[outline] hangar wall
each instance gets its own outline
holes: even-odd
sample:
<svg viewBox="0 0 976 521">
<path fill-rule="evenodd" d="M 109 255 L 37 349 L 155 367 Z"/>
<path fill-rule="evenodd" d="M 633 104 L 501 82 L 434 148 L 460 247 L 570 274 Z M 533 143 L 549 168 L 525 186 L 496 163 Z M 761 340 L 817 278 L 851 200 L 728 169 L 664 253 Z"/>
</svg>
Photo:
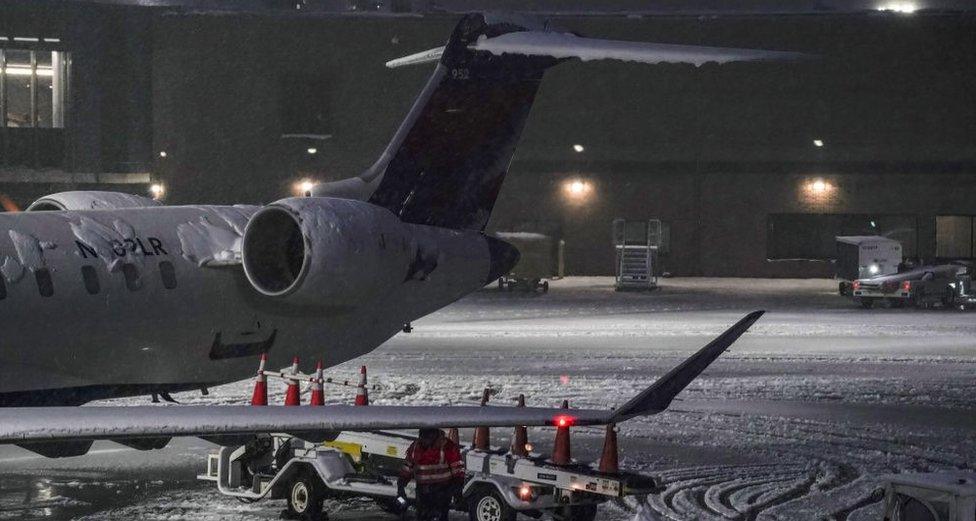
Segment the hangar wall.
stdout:
<svg viewBox="0 0 976 521">
<path fill-rule="evenodd" d="M 976 181 L 976 66 L 976 17 L 969 15 L 875 15 L 755 17 L 561 18 L 559 24 L 597 37 L 796 50 L 820 55 L 822 59 L 799 63 L 650 67 L 614 62 L 562 64 L 547 75 L 489 228 L 493 230 L 532 230 L 555 233 L 565 240 L 568 274 L 610 274 L 613 268 L 610 228 L 613 219 L 663 219 L 671 227 L 671 247 L 663 268 L 678 275 L 751 276 L 829 276 L 833 270 L 825 260 L 789 260 L 790 237 L 782 237 L 780 225 L 861 228 L 876 222 L 914 240 L 918 256 L 933 257 L 938 250 L 937 217 L 976 215 L 973 186 Z M 79 58 L 90 55 L 89 79 L 76 87 L 92 99 L 76 106 L 73 148 L 89 154 L 86 167 L 106 171 L 145 168 L 166 186 L 168 204 L 266 202 L 289 195 L 298 179 L 325 181 L 356 175 L 380 153 L 430 72 L 423 67 L 387 70 L 384 61 L 444 43 L 455 16 L 371 17 L 188 13 L 177 10 L 102 7 L 95 30 L 71 43 Z M 566 182 L 584 181 L 590 189 L 582 200 L 566 198 Z M 75 14 L 43 12 L 33 18 L 60 17 L 66 27 Z M 82 169 L 68 160 L 64 169 Z M 773 249 L 782 259 L 769 262 Z"/>
</svg>

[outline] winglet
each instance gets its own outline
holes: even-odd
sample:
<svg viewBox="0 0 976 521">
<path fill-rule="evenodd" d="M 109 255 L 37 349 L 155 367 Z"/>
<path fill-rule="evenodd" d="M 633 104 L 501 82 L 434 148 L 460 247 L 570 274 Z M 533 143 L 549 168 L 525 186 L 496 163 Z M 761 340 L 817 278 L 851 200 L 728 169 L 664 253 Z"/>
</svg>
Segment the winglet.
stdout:
<svg viewBox="0 0 976 521">
<path fill-rule="evenodd" d="M 655 414 L 668 408 L 673 399 L 678 394 L 720 355 L 724 352 L 763 315 L 765 311 L 760 310 L 750 313 L 681 364 L 662 377 L 651 386 L 616 410 L 611 419 L 614 424 L 637 416 Z"/>
</svg>

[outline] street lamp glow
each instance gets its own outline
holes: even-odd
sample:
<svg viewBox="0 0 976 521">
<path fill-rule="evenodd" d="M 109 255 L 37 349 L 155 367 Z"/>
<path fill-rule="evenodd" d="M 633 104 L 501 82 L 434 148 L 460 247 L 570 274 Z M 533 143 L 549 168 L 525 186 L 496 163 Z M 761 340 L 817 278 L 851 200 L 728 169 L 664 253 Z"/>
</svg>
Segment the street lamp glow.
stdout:
<svg viewBox="0 0 976 521">
<path fill-rule="evenodd" d="M 567 201 L 573 204 L 581 204 L 590 200 L 593 193 L 593 185 L 588 181 L 581 179 L 571 179 L 565 181 L 562 186 L 563 193 Z"/>
<path fill-rule="evenodd" d="M 909 14 L 916 12 L 918 9 L 918 5 L 912 2 L 903 1 L 901 2 L 889 2 L 878 7 L 877 10 L 881 11 L 885 11 L 898 13 Z"/>
<path fill-rule="evenodd" d="M 814 192 L 821 193 L 827 191 L 827 184 L 825 181 L 818 179 L 812 183 L 811 187 Z"/>
<path fill-rule="evenodd" d="M 310 146 L 307 150 L 307 152 L 308 154 L 313 155 L 317 153 L 317 148 L 311 147 Z"/>
<path fill-rule="evenodd" d="M 160 183 L 155 183 L 150 186 L 149 190 L 152 198 L 158 200 L 162 198 L 165 194 L 165 187 Z"/>
<path fill-rule="evenodd" d="M 824 141 L 820 139 L 814 139 L 813 142 L 814 146 L 819 148 L 824 146 Z"/>
<path fill-rule="evenodd" d="M 167 156 L 168 155 L 166 151 L 160 151 L 159 153 L 159 157 L 162 158 L 166 158 Z"/>
<path fill-rule="evenodd" d="M 314 188 L 315 183 L 311 180 L 306 179 L 298 182 L 295 186 L 296 190 L 300 196 L 310 197 Z"/>
<path fill-rule="evenodd" d="M 583 145 L 579 144 L 574 144 L 573 146 L 573 150 L 578 153 L 582 153 L 585 149 Z"/>
</svg>

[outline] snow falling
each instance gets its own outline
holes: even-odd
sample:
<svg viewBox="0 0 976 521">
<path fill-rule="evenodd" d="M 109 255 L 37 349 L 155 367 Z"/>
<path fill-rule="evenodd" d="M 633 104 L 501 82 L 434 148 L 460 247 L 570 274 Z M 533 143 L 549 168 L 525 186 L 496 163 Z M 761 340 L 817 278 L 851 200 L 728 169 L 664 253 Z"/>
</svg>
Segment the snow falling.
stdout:
<svg viewBox="0 0 976 521">
<path fill-rule="evenodd" d="M 832 280 L 670 279 L 654 294 L 616 294 L 608 278 L 574 278 L 554 282 L 550 294 L 513 294 L 484 290 L 414 324 L 413 333 L 401 334 L 370 355 L 327 371 L 334 379 L 356 381 L 359 363 L 369 365 L 373 403 L 406 405 L 472 403 L 491 385 L 494 403 L 507 405 L 522 392 L 530 405 L 555 405 L 564 398 L 577 408 L 618 405 L 752 309 L 768 309 L 768 313 L 675 402 L 669 412 L 620 425 L 621 466 L 656 476 L 667 488 L 647 500 L 639 517 L 634 504 L 601 506 L 599 520 L 666 519 L 843 519 L 853 521 L 880 518 L 878 483 L 884 473 L 970 468 L 976 460 L 976 421 L 972 401 L 972 383 L 976 377 L 976 324 L 969 313 L 904 309 L 863 310 L 837 295 Z M 218 494 L 211 484 L 195 480 L 213 446 L 197 439 L 183 439 L 160 451 L 138 452 L 110 443 L 98 443 L 89 457 L 47 461 L 15 447 L 1 448 L 0 520 L 47 512 L 48 519 L 257 520 L 275 519 L 284 505 L 278 500 L 246 505 Z M 182 403 L 244 404 L 250 395 L 250 381 L 214 388 L 208 397 L 191 392 L 174 395 Z M 367 499 L 327 503 L 333 520 L 383 519 L 385 515 Z M 574 430 L 574 457 L 595 461 L 602 445 L 601 429 Z M 552 430 L 530 428 L 530 441 L 543 455 L 551 448 Z M 354 388 L 327 386 L 327 403 L 351 403 Z M 508 429 L 493 429 L 493 444 L 507 445 Z M 271 403 L 282 403 L 285 387 L 272 386 Z M 98 404 L 146 404 L 147 397 Z"/>
</svg>

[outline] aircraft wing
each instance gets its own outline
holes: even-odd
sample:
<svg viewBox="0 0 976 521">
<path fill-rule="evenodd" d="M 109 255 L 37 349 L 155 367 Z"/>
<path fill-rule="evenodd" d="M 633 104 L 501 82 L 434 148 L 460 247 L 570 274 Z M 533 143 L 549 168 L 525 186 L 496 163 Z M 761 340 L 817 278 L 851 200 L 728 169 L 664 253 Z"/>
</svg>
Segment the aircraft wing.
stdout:
<svg viewBox="0 0 976 521">
<path fill-rule="evenodd" d="M 618 410 L 581 409 L 456 406 L 376 406 L 360 407 L 340 405 L 310 407 L 189 406 L 75 407 L 42 407 L 0 408 L 0 444 L 16 444 L 47 456 L 63 456 L 84 454 L 94 440 L 111 440 L 140 449 L 161 448 L 170 438 L 192 436 L 229 444 L 259 433 L 287 433 L 311 440 L 325 439 L 337 431 L 362 431 L 430 427 L 514 426 L 601 425 L 662 412 L 683 389 L 763 315 L 763 310 L 748 315 Z"/>
</svg>

